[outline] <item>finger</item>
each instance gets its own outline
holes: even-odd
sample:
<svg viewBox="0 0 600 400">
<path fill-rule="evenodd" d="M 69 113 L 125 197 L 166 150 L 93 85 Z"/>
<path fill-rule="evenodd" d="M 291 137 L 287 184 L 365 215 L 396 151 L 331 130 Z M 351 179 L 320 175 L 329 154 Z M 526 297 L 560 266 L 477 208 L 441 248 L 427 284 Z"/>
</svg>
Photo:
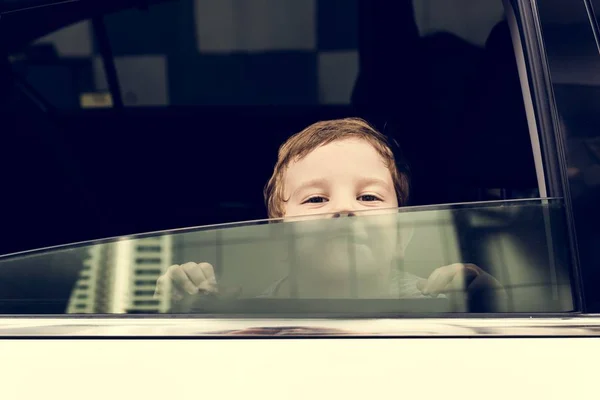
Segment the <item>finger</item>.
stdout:
<svg viewBox="0 0 600 400">
<path fill-rule="evenodd" d="M 155 299 L 159 298 L 161 296 L 162 292 L 164 289 L 164 280 L 165 276 L 163 275 L 160 277 L 159 277 L 156 283 L 156 286 L 155 291 L 153 297 Z"/>
<path fill-rule="evenodd" d="M 450 277 L 450 281 L 447 283 L 445 287 L 440 289 L 442 293 L 457 292 L 465 292 L 466 289 L 477 276 L 478 274 L 478 270 L 470 267 L 468 264 L 461 264 L 459 263 L 446 267 L 453 272 Z"/>
<path fill-rule="evenodd" d="M 193 262 L 189 262 L 182 265 L 181 264 L 181 268 L 185 273 L 190 281 L 194 284 L 194 286 L 198 288 L 203 285 L 207 278 L 206 278 L 201 266 Z"/>
<path fill-rule="evenodd" d="M 424 291 L 426 287 L 427 281 L 427 279 L 419 279 L 416 284 L 418 290 L 425 294 Z"/>
<path fill-rule="evenodd" d="M 444 290 L 444 293 L 462 293 L 466 292 L 467 285 L 466 270 L 464 270 L 455 274 L 453 278 L 449 283 Z"/>
<path fill-rule="evenodd" d="M 428 280 L 425 289 L 425 293 L 432 295 L 437 295 L 443 292 L 454 277 L 456 273 L 456 269 L 452 266 L 447 266 L 436 269 L 431 275 Z"/>
<path fill-rule="evenodd" d="M 418 282 L 419 287 L 418 285 L 419 290 L 421 290 L 424 295 L 428 295 L 429 293 L 428 289 L 429 285 L 429 281 L 435 279 L 435 278 L 439 273 L 438 269 L 437 269 L 432 272 L 428 278 L 423 280 L 423 281 Z"/>
<path fill-rule="evenodd" d="M 197 289 L 213 293 L 217 293 L 217 287 L 216 280 L 214 272 L 212 265 L 208 263 L 200 263 L 198 264 L 191 262 L 183 265 L 182 264 L 182 268 Z"/>
<path fill-rule="evenodd" d="M 431 290 L 434 286 L 434 282 L 435 282 L 442 271 L 442 268 L 438 268 L 431 273 L 429 277 L 425 280 L 424 285 L 422 292 L 423 294 L 428 295 L 432 294 Z"/>
<path fill-rule="evenodd" d="M 455 274 L 452 280 L 446 287 L 442 292 L 446 295 L 450 302 L 451 306 L 454 311 L 462 312 L 466 312 L 469 310 L 468 303 L 468 296 L 466 296 L 466 292 L 465 277 L 464 270 Z"/>
<path fill-rule="evenodd" d="M 477 266 L 473 264 L 464 264 L 465 270 L 465 284 L 467 287 L 471 285 L 477 278 L 483 274 L 485 276 L 485 272 L 483 271 Z"/>
<path fill-rule="evenodd" d="M 203 284 L 200 289 L 209 291 L 213 292 L 217 292 L 218 288 L 215 274 L 213 266 L 208 263 L 204 262 L 199 264 L 198 264 L 204 274 L 205 280 Z"/>
<path fill-rule="evenodd" d="M 482 271 L 472 279 L 468 281 L 469 285 L 468 286 L 468 291 L 475 290 L 490 290 L 497 291 L 500 293 L 504 291 L 502 284 L 489 274 Z"/>
<path fill-rule="evenodd" d="M 158 299 L 162 296 L 167 287 L 167 279 L 169 279 L 166 274 L 160 277 L 157 281 L 155 292 L 153 298 Z M 183 297 L 183 293 L 174 285 L 172 285 L 171 290 L 171 298 L 176 301 L 180 301 Z"/>
<path fill-rule="evenodd" d="M 198 289 L 192 282 L 182 268 L 178 265 L 175 265 L 168 268 L 167 275 L 172 281 L 174 286 L 192 295 L 198 293 Z"/>
</svg>

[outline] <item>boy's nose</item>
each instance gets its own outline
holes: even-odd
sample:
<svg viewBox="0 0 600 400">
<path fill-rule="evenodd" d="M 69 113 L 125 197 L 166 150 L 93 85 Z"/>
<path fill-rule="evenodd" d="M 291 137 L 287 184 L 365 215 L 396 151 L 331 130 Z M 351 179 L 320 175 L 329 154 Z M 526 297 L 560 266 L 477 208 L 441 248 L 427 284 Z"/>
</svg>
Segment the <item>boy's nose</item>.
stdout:
<svg viewBox="0 0 600 400">
<path fill-rule="evenodd" d="M 355 212 L 349 211 L 339 211 L 341 212 L 337 212 L 333 213 L 332 218 L 339 218 L 343 216 L 345 216 L 352 217 L 356 215 Z"/>
<path fill-rule="evenodd" d="M 331 212 L 333 218 L 339 218 L 343 216 L 355 216 L 356 206 L 355 202 L 353 200 L 353 196 L 349 195 L 345 193 L 338 193 L 333 196 L 330 205 L 329 212 Z"/>
</svg>

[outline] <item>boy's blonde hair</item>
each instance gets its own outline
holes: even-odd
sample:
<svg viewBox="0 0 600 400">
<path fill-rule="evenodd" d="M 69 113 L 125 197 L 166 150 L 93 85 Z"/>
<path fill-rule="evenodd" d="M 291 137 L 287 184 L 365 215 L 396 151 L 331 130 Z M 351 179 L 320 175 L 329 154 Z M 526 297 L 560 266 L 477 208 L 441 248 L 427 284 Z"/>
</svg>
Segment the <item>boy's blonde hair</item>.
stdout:
<svg viewBox="0 0 600 400">
<path fill-rule="evenodd" d="M 405 205 L 408 201 L 409 189 L 409 179 L 407 173 L 398 170 L 394 154 L 386 137 L 361 118 L 346 118 L 341 119 L 317 122 L 290 137 L 279 149 L 277 162 L 272 175 L 264 189 L 264 195 L 269 218 L 280 218 L 284 216 L 284 205 L 288 200 L 284 198 L 284 189 L 283 185 L 285 172 L 291 163 L 300 160 L 319 147 L 340 140 L 354 138 L 364 140 L 371 144 L 380 155 L 391 174 L 399 206 Z"/>
</svg>

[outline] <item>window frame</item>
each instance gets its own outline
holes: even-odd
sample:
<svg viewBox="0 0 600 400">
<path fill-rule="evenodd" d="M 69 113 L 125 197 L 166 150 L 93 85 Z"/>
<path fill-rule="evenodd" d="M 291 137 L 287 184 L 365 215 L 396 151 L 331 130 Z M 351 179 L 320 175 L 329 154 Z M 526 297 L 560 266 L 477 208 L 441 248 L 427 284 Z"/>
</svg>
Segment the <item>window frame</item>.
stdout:
<svg viewBox="0 0 600 400">
<path fill-rule="evenodd" d="M 571 251 L 572 267 L 572 280 L 577 309 L 585 313 L 586 307 L 573 212 L 573 205 L 569 187 L 566 157 L 566 143 L 564 135 L 560 128 L 560 123 L 545 46 L 537 0 L 503 0 L 507 14 L 515 46 L 515 50 L 529 125 L 539 184 L 541 194 L 564 199 L 569 241 L 568 245 Z M 516 43 L 517 34 L 521 43 Z"/>
<path fill-rule="evenodd" d="M 536 0 L 504 0 L 513 39 L 520 46 L 515 49 L 520 69 L 521 82 L 530 125 L 530 134 L 535 160 L 541 197 L 562 197 L 565 202 L 570 246 L 573 260 L 573 288 L 576 309 L 585 312 L 585 304 L 573 217 L 572 202 L 568 186 L 565 140 L 559 126 L 559 119 L 552 86 Z M 325 319 L 317 321 L 305 320 L 294 320 L 294 325 L 311 329 L 316 328 L 324 330 L 323 336 L 347 336 L 369 337 L 376 336 L 405 337 L 537 336 L 600 336 L 600 319 L 569 313 L 558 313 L 532 316 L 509 314 L 488 314 L 481 316 L 470 314 L 448 314 L 442 318 L 431 316 L 418 316 L 389 320 L 379 318 L 363 321 L 355 319 L 343 320 Z M 27 328 L 36 327 L 40 335 L 52 337 L 65 333 L 54 333 L 53 328 L 63 326 L 69 336 L 164 337 L 179 337 L 184 336 L 203 337 L 239 335 L 229 331 L 239 329 L 252 329 L 258 326 L 288 326 L 290 321 L 267 319 L 217 319 L 209 317 L 199 317 L 166 315 L 154 316 L 148 315 L 138 316 L 66 315 L 61 317 L 19 316 L 0 316 L 0 337 L 26 335 Z M 118 79 L 115 85 L 108 85 L 118 94 Z M 109 48 L 103 56 L 112 60 Z M 341 333 L 336 330 L 349 327 L 353 328 Z M 294 336 L 311 336 L 301 331 Z M 145 327 L 145 332 L 138 331 L 133 327 Z M 157 325 L 165 332 L 157 335 Z M 241 336 L 256 336 L 255 333 Z M 119 101 L 114 107 L 119 108 Z"/>
</svg>

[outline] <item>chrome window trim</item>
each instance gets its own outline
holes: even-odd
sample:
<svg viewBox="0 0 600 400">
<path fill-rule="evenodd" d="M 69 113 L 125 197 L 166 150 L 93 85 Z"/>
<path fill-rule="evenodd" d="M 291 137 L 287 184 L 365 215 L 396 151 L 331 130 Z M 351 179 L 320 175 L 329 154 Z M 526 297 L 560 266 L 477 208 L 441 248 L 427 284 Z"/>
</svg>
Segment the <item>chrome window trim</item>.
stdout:
<svg viewBox="0 0 600 400">
<path fill-rule="evenodd" d="M 22 317 L 0 318 L 0 338 L 102 338 L 106 339 L 181 338 L 234 338 L 269 337 L 334 337 L 443 338 L 543 337 L 600 337 L 600 315 L 562 315 L 555 317 L 517 317 L 433 318 L 371 319 L 230 319 L 180 317 L 124 318 L 72 317 L 58 318 Z M 281 328 L 288 328 L 282 334 Z"/>
<path fill-rule="evenodd" d="M 514 45 L 529 126 L 535 127 L 535 132 L 530 130 L 534 155 L 541 158 L 544 179 L 548 196 L 559 197 L 564 200 L 569 236 L 569 247 L 573 266 L 572 275 L 576 307 L 585 313 L 585 298 L 573 215 L 572 202 L 566 169 L 566 145 L 560 127 L 543 36 L 537 0 L 503 0 Z M 536 172 L 538 169 L 538 163 L 536 159 Z"/>
<path fill-rule="evenodd" d="M 511 33 L 512 42 L 518 69 L 528 124 L 531 143 L 540 197 L 547 197 L 548 192 L 546 184 L 546 178 L 544 169 L 539 130 L 535 114 L 535 111 L 525 59 L 525 55 L 522 42 L 520 36 L 518 24 L 514 8 L 509 0 L 503 0 L 508 25 Z"/>
</svg>

